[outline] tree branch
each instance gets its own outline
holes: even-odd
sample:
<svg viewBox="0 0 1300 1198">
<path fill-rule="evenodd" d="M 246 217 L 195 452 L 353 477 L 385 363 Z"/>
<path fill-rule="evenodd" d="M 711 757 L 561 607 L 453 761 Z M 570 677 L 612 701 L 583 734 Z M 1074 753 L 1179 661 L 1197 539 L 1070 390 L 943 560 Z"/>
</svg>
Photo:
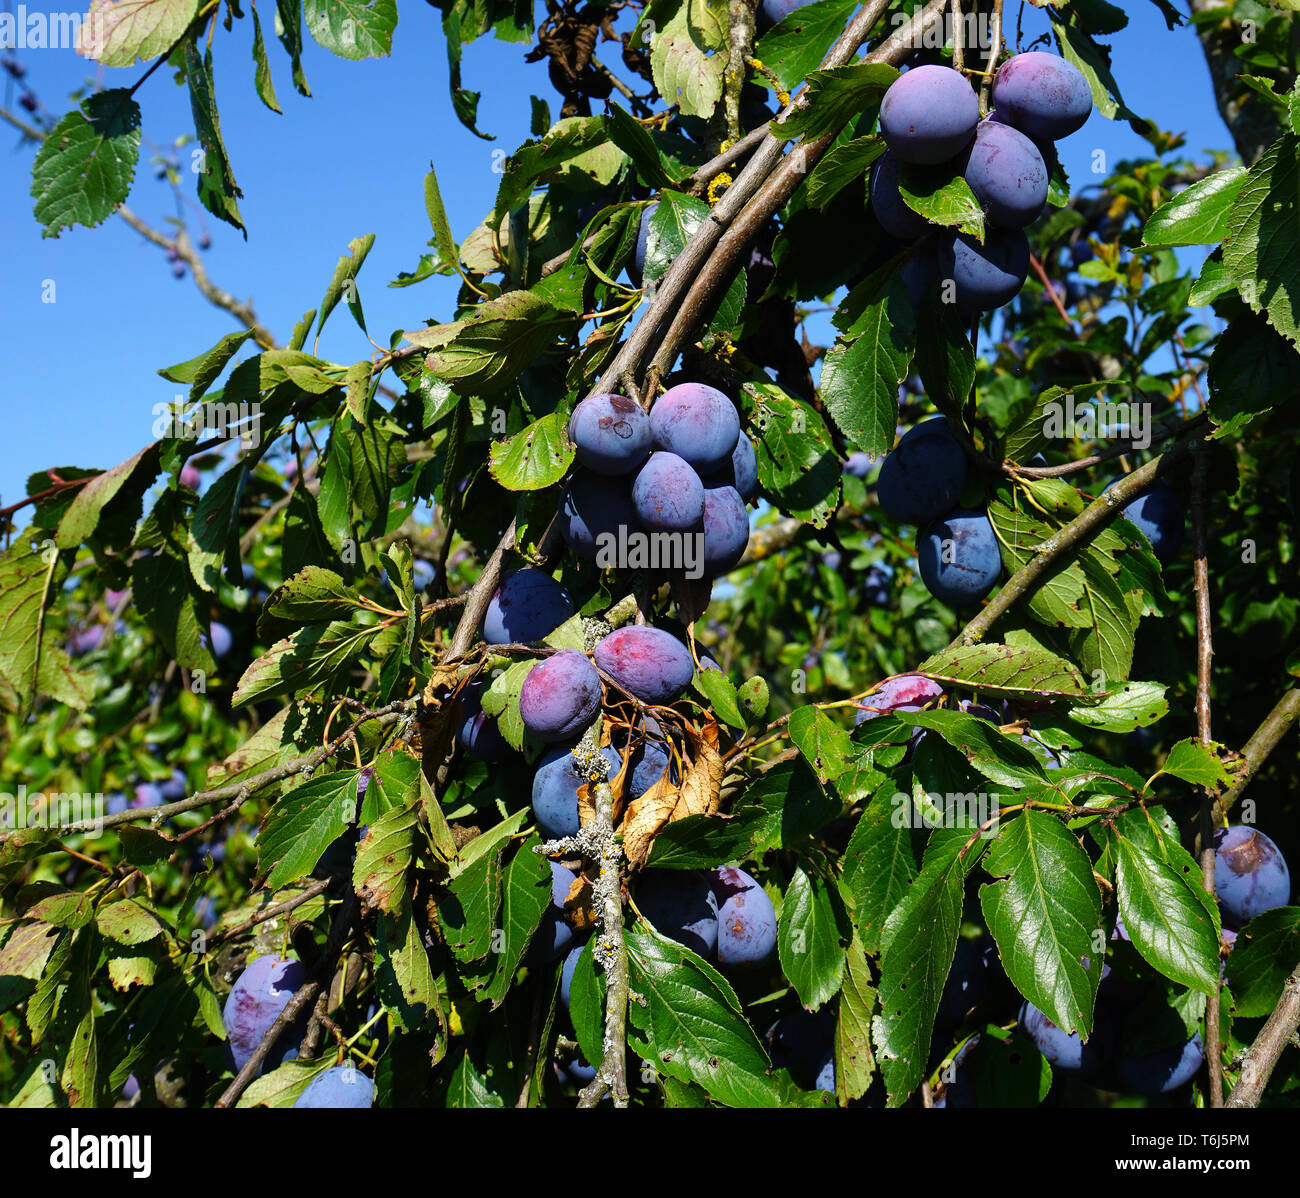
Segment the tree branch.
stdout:
<svg viewBox="0 0 1300 1198">
<path fill-rule="evenodd" d="M 1202 442 L 1195 449 L 1192 483 L 1192 515 L 1194 535 L 1194 588 L 1197 632 L 1197 674 L 1196 709 L 1199 740 L 1207 747 L 1211 742 L 1211 695 L 1212 629 L 1207 557 L 1206 498 L 1209 458 L 1207 446 Z M 1207 1000 L 1206 1021 L 1206 1059 L 1209 1073 L 1208 1102 L 1215 1109 L 1223 1105 L 1222 1055 L 1220 1025 L 1220 995 L 1217 989 Z M 1216 893 L 1215 865 L 1216 857 L 1212 834 L 1213 789 L 1205 786 L 1200 793 L 1201 862 L 1204 888 L 1213 899 Z"/>
<path fill-rule="evenodd" d="M 1285 1047 L 1292 1042 L 1300 1025 L 1300 963 L 1284 983 L 1282 997 L 1244 1057 L 1239 1081 L 1223 1105 L 1228 1108 L 1244 1108 L 1258 1105 L 1277 1061 Z"/>
<path fill-rule="evenodd" d="M 1242 750 L 1244 764 L 1235 781 L 1222 795 L 1215 804 L 1215 821 L 1225 821 L 1227 814 L 1256 775 L 1269 755 L 1300 716 L 1300 687 L 1293 687 L 1285 693 L 1261 723 Z"/>
<path fill-rule="evenodd" d="M 1089 538 L 1092 533 L 1115 518 L 1123 508 L 1149 489 L 1157 479 L 1170 473 L 1189 454 L 1193 442 L 1189 440 L 1179 443 L 1133 472 L 1096 499 L 1077 517 L 1059 530 L 1041 546 L 1035 556 L 1006 582 L 996 596 L 966 626 L 948 648 L 977 644 L 998 620 L 1020 599 L 1033 590 L 1039 581 L 1071 548 Z"/>
</svg>

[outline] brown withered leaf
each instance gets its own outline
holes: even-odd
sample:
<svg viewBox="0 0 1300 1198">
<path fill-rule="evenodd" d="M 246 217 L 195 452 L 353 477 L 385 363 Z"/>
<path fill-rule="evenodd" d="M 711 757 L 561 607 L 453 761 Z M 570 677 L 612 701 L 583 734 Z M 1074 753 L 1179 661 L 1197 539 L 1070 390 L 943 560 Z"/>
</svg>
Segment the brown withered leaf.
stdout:
<svg viewBox="0 0 1300 1198">
<path fill-rule="evenodd" d="M 566 920 L 577 932 L 582 933 L 593 931 L 596 923 L 592 904 L 593 888 L 591 882 L 582 875 L 575 877 L 564 903 L 563 908 Z"/>
<path fill-rule="evenodd" d="M 696 814 L 713 814 L 717 811 L 724 768 L 723 760 L 718 748 L 718 726 L 711 716 L 692 739 L 692 757 L 680 771 L 681 783 L 675 786 L 670 780 L 671 771 L 667 771 L 648 791 L 629 805 L 622 827 L 624 853 L 633 869 L 640 868 L 648 858 L 655 837 L 668 823 Z"/>
<path fill-rule="evenodd" d="M 455 667 L 437 666 L 423 693 L 418 717 L 411 740 L 412 747 L 420 756 L 423 772 L 426 778 L 433 778 L 450 749 L 455 727 L 461 693 L 472 679 L 473 674 L 460 681 Z"/>
</svg>

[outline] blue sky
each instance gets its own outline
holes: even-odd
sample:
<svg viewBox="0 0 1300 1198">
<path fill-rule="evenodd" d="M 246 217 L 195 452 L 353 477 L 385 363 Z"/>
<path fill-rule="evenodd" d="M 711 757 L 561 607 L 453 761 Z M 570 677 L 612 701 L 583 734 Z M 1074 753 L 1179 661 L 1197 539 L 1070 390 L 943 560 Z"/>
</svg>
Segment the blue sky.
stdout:
<svg viewBox="0 0 1300 1198">
<path fill-rule="evenodd" d="M 384 344 L 390 331 L 450 316 L 456 282 L 439 277 L 407 289 L 389 289 L 386 282 L 415 265 L 430 235 L 421 190 L 431 158 L 437 168 L 454 235 L 460 240 L 477 225 L 496 197 L 493 151 L 509 152 L 529 136 L 530 91 L 560 110 L 543 63 L 524 63 L 525 46 L 485 39 L 465 49 L 464 85 L 482 91 L 478 125 L 497 140 L 478 140 L 455 119 L 448 94 L 446 51 L 436 9 L 404 0 L 391 59 L 343 62 L 309 42 L 303 60 L 314 98 L 301 98 L 291 87 L 286 56 L 266 29 L 270 59 L 283 116 L 265 109 L 254 92 L 250 21 L 218 32 L 214 50 L 217 96 L 249 237 L 208 217 L 213 244 L 205 259 L 214 282 L 254 305 L 260 318 L 281 341 L 304 312 L 316 306 L 349 239 L 372 231 L 377 237 L 359 284 L 371 336 Z M 163 254 L 115 217 L 97 230 L 75 229 L 45 240 L 31 214 L 29 175 L 32 152 L 9 126 L 0 124 L 0 225 L 7 233 L 3 310 L 7 349 L 0 372 L 7 426 L 0 442 L 0 505 L 22 498 L 28 473 L 52 465 L 112 466 L 152 440 L 153 405 L 172 400 L 175 388 L 155 371 L 204 350 L 238 325 L 202 298 L 189 278 L 174 280 Z M 1214 104 L 1208 72 L 1191 29 L 1168 32 L 1154 4 L 1129 5 L 1130 26 L 1114 39 L 1114 70 L 1130 107 L 1166 128 L 1185 133 L 1190 155 L 1231 144 Z M 67 49 L 21 51 L 30 87 L 57 114 L 71 106 L 68 94 L 94 80 L 97 68 Z M 1096 116 L 1060 149 L 1074 188 L 1091 182 L 1091 154 L 1103 148 L 1112 163 L 1147 149 L 1128 127 Z M 164 148 L 193 127 L 186 92 L 161 68 L 139 90 L 146 139 Z M 128 204 L 160 229 L 175 212 L 174 195 L 143 160 Z M 338 310 L 321 340 L 321 356 L 352 362 L 370 351 L 345 309 Z M 102 72 L 104 86 L 131 85 L 143 68 Z M 1046 25 L 1039 11 L 1025 6 L 1025 43 Z M 16 90 L 1 76 L 0 103 L 18 114 Z M 195 234 L 200 230 L 196 204 L 185 207 Z M 618 56 L 607 46 L 603 58 L 617 70 Z M 52 6 L 28 3 L 27 12 L 48 11 Z"/>
</svg>

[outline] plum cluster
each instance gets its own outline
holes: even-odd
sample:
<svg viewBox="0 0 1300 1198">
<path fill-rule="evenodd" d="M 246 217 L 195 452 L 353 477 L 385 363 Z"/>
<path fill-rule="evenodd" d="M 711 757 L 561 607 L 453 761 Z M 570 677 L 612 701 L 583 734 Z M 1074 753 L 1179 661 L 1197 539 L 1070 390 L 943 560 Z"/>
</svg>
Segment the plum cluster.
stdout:
<svg viewBox="0 0 1300 1198">
<path fill-rule="evenodd" d="M 982 120 L 977 92 L 959 71 L 937 64 L 918 65 L 902 74 L 887 90 L 880 109 L 880 129 L 889 148 L 873 167 L 870 183 L 871 204 L 883 231 L 902 243 L 912 243 L 932 232 L 937 235 L 916 248 L 903 267 L 902 278 L 915 306 L 937 279 L 951 280 L 955 302 L 967 318 L 1008 304 L 1023 287 L 1029 269 L 1030 245 L 1024 231 L 1044 211 L 1050 182 L 1044 146 L 1077 131 L 1089 117 L 1093 103 L 1087 81 L 1074 66 L 1051 54 L 1035 51 L 1011 57 L 998 71 L 993 88 L 994 113 Z M 899 191 L 899 168 L 904 164 L 939 167 L 943 163 L 962 176 L 985 212 L 987 227 L 984 240 L 954 229 L 938 229 L 907 205 Z"/>
<path fill-rule="evenodd" d="M 881 466 L 876 490 L 880 506 L 893 520 L 919 526 L 916 545 L 919 573 L 931 595 L 954 608 L 968 607 L 982 600 L 998 581 L 1003 571 L 999 544 L 985 510 L 959 506 L 967 480 L 966 456 L 949 429 L 946 419 L 940 416 L 922 422 L 906 432 Z"/>
<path fill-rule="evenodd" d="M 674 564 L 691 561 L 704 577 L 716 577 L 736 567 L 749 543 L 748 502 L 757 490 L 757 463 L 753 445 L 742 432 L 736 406 L 720 391 L 703 383 L 687 382 L 669 388 L 648 413 L 628 397 L 605 393 L 588 396 L 573 410 L 569 430 L 579 464 L 564 494 L 559 527 L 570 549 L 581 558 L 604 565 L 635 565 L 630 555 L 622 561 L 631 534 L 674 534 L 679 540 L 678 557 L 667 551 Z M 684 538 L 693 536 L 702 551 L 691 556 Z M 648 560 L 665 561 L 663 554 Z"/>
</svg>

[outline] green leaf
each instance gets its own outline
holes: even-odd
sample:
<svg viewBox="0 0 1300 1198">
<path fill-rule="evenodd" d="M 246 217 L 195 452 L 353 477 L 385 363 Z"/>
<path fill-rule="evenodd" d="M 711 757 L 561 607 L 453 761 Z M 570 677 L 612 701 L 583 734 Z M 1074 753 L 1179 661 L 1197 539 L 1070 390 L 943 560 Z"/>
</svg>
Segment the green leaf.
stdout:
<svg viewBox="0 0 1300 1198">
<path fill-rule="evenodd" d="M 827 714 L 814 704 L 805 704 L 794 708 L 790 715 L 788 729 L 791 740 L 811 766 L 823 783 L 836 778 L 848 768 L 849 760 L 857 751 L 846 731 L 832 720 Z"/>
<path fill-rule="evenodd" d="M 1218 340 L 1211 355 L 1208 371 L 1210 394 L 1209 411 L 1215 422 L 1235 432 L 1252 419 L 1292 400 L 1296 393 L 1296 371 L 1300 365 L 1294 348 L 1260 316 L 1248 314 L 1231 321 Z"/>
<path fill-rule="evenodd" d="M 967 330 L 961 329 L 962 319 L 955 305 L 943 303 L 935 291 L 925 298 L 918 316 L 919 326 L 932 330 L 931 335 L 917 338 L 912 368 L 921 378 L 926 394 L 940 410 L 958 416 L 967 403 L 975 377 L 975 352 Z"/>
<path fill-rule="evenodd" d="M 856 63 L 849 65 L 817 70 L 807 75 L 807 100 L 803 107 L 793 112 L 783 123 L 772 122 L 772 133 L 779 138 L 789 139 L 801 134 L 809 142 L 836 131 L 851 119 L 876 106 L 899 73 L 895 67 L 881 63 Z"/>
<path fill-rule="evenodd" d="M 1284 985 L 1300 959 L 1300 907 L 1291 906 L 1271 909 L 1253 919 L 1240 932 L 1226 962 L 1227 978 L 1234 1000 L 1233 1014 L 1240 1018 L 1257 1018 L 1269 1015 L 1281 999 Z"/>
<path fill-rule="evenodd" d="M 133 180 L 141 139 L 139 107 L 125 89 L 113 89 L 89 95 L 78 110 L 65 115 L 42 143 L 33 164 L 30 194 L 35 201 L 34 213 L 46 237 L 56 237 L 65 228 L 78 224 L 94 228 L 105 220 L 126 200 Z"/>
<path fill-rule="evenodd" d="M 238 558 L 237 524 L 239 503 L 245 478 L 245 466 L 237 464 L 220 476 L 200 497 L 189 531 L 188 557 L 191 573 L 196 583 L 208 592 L 215 592 L 220 584 L 222 568 L 228 557 Z"/>
<path fill-rule="evenodd" d="M 341 577 L 332 571 L 318 566 L 307 566 L 282 583 L 272 594 L 264 606 L 265 614 L 280 619 L 308 623 L 349 618 L 354 611 L 363 605 L 356 591 L 346 585 Z"/>
<path fill-rule="evenodd" d="M 578 315 L 556 307 L 551 301 L 530 291 L 513 291 L 479 305 L 472 316 L 456 322 L 406 332 L 407 339 L 430 351 L 425 364 L 431 375 L 458 383 L 459 394 L 492 394 L 512 384 L 522 369 L 560 337 L 578 326 Z"/>
<path fill-rule="evenodd" d="M 998 880 L 980 889 L 981 907 L 1007 975 L 1019 991 L 1067 1034 L 1077 1031 L 1086 1041 L 1093 1027 L 1093 1009 L 1105 951 L 1097 948 L 1095 938 L 1101 934 L 1101 901 L 1088 857 L 1075 836 L 1055 815 L 1031 809 L 1003 824 L 984 859 L 985 868 Z"/>
<path fill-rule="evenodd" d="M 1079 15 L 1071 5 L 1062 17 L 1053 8 L 1048 11 L 1062 56 L 1079 70 L 1088 82 L 1096 110 L 1109 120 L 1117 118 L 1141 122 L 1140 118 L 1125 105 L 1111 70 L 1109 48 L 1098 44 L 1079 24 Z"/>
<path fill-rule="evenodd" d="M 312 1080 L 334 1065 L 335 1058 L 332 1053 L 320 1060 L 310 1062 L 292 1058 L 254 1080 L 240 1096 L 236 1108 L 251 1108 L 261 1106 L 276 1108 L 290 1108 Z"/>
<path fill-rule="evenodd" d="M 1295 347 L 1300 348 L 1300 216 L 1294 199 L 1300 190 L 1300 138 L 1288 133 L 1271 146 L 1248 173 L 1229 215 L 1231 231 L 1224 243 L 1223 261 L 1234 278 L 1242 298 L 1251 309 L 1266 316 L 1270 324 Z"/>
<path fill-rule="evenodd" d="M 191 384 L 189 398 L 196 401 L 202 397 L 242 346 L 253 334 L 247 330 L 242 332 L 227 334 L 213 347 L 189 361 L 158 370 L 161 376 L 177 383 Z"/>
<path fill-rule="evenodd" d="M 1225 747 L 1215 742 L 1203 746 L 1199 740 L 1188 738 L 1173 744 L 1158 773 L 1176 777 L 1191 784 L 1212 789 L 1220 789 L 1231 783 L 1236 775 L 1226 767 L 1223 755 Z"/>
<path fill-rule="evenodd" d="M 1044 697 L 1081 698 L 1088 694 L 1083 678 L 1070 663 L 1040 648 L 999 644 L 979 644 L 947 649 L 923 661 L 916 671 L 938 681 L 972 686 L 1002 696 L 1037 695 Z"/>
<path fill-rule="evenodd" d="M 158 456 L 155 446 L 149 446 L 111 469 L 96 476 L 79 489 L 60 521 L 55 543 L 61 549 L 74 548 L 88 541 L 98 526 L 103 510 L 128 483 L 148 485 L 156 475 L 158 467 Z"/>
<path fill-rule="evenodd" d="M 407 873 L 415 857 L 419 814 L 418 807 L 412 806 L 390 808 L 369 825 L 357 848 L 352 874 L 354 889 L 363 902 L 364 908 L 379 910 L 398 918 L 408 902 Z"/>
<path fill-rule="evenodd" d="M 655 87 L 668 105 L 677 105 L 682 115 L 709 118 L 721 97 L 727 57 L 722 51 L 725 45 L 726 7 L 720 0 L 686 0 L 656 33 L 650 47 L 650 61 Z"/>
<path fill-rule="evenodd" d="M 899 171 L 899 194 L 908 207 L 935 224 L 953 227 L 984 241 L 984 214 L 981 206 L 962 174 L 954 173 L 953 165 L 923 166 L 903 163 Z"/>
<path fill-rule="evenodd" d="M 648 130 L 615 102 L 608 100 L 609 116 L 608 134 L 611 141 L 627 154 L 641 179 L 648 186 L 655 189 L 674 185 L 678 180 L 670 170 L 668 161 L 659 148 Z"/>
<path fill-rule="evenodd" d="M 485 994 L 495 1010 L 505 1000 L 524 954 L 552 900 L 552 872 L 547 859 L 533 849 L 542 842 L 536 834 L 520 845 L 505 874 L 502 887 L 501 930 L 495 975 Z"/>
<path fill-rule="evenodd" d="M 928 855 L 919 875 L 885 925 L 880 962 L 879 1013 L 873 1020 L 873 1042 L 892 1105 L 899 1105 L 920 1083 L 925 1074 L 932 1029 L 945 982 L 953 960 L 960 923 L 965 872 L 979 854 L 979 845 L 962 860 L 959 841 L 949 839 Z"/>
<path fill-rule="evenodd" d="M 751 848 L 749 856 L 777 848 L 797 846 L 804 838 L 813 834 L 841 812 L 840 799 L 826 791 L 805 761 L 800 758 L 772 767 L 748 783 L 742 801 L 733 807 L 733 816 L 747 824 Z"/>
<path fill-rule="evenodd" d="M 957 711 L 940 710 L 911 713 L 897 712 L 896 717 L 905 723 L 934 731 L 948 744 L 958 750 L 972 767 L 993 782 L 1017 789 L 1044 781 L 1043 769 L 1035 755 L 1018 740 L 1003 735 L 988 721 Z"/>
<path fill-rule="evenodd" d="M 1230 221 L 1231 209 L 1242 187 L 1247 173 L 1245 167 L 1235 166 L 1216 171 L 1179 192 L 1154 212 L 1145 225 L 1143 233 L 1144 243 L 1150 247 L 1196 245 L 1216 245 L 1227 237 L 1232 228 Z"/>
<path fill-rule="evenodd" d="M 1178 845 L 1172 845 L 1142 809 L 1120 815 L 1107 839 L 1116 859 L 1116 879 L 1119 911 L 1134 947 L 1149 963 L 1174 982 L 1211 995 L 1218 993 L 1218 914 L 1208 907 L 1199 869 Z"/>
<path fill-rule="evenodd" d="M 503 1108 L 505 1104 L 501 1096 L 490 1089 L 484 1077 L 477 1072 L 467 1051 L 451 1077 L 446 1102 L 448 1109 L 490 1109 Z"/>
<path fill-rule="evenodd" d="M 428 952 L 413 910 L 409 905 L 404 914 L 396 920 L 381 914 L 378 918 L 375 944 L 376 962 L 376 988 L 384 1006 L 406 1030 L 413 1031 L 433 1016 L 443 1022 L 440 1007 L 441 990 L 431 971 Z"/>
<path fill-rule="evenodd" d="M 747 721 L 740 711 L 736 689 L 730 680 L 718 670 L 701 670 L 696 672 L 694 679 L 694 686 L 708 701 L 715 715 L 732 727 L 742 732 L 747 728 Z"/>
<path fill-rule="evenodd" d="M 801 866 L 796 869 L 785 895 L 778 923 L 778 951 L 783 971 L 806 1008 L 817 1009 L 839 992 L 846 969 L 846 951 L 852 935 L 852 928 L 837 892 L 820 878 L 810 877 Z"/>
<path fill-rule="evenodd" d="M 1095 705 L 1071 707 L 1067 715 L 1077 723 L 1115 733 L 1126 733 L 1158 722 L 1169 712 L 1169 704 L 1165 696 L 1167 688 L 1161 683 L 1129 681 Z"/>
<path fill-rule="evenodd" d="M 765 679 L 758 675 L 748 679 L 737 688 L 736 693 L 738 699 L 748 713 L 751 719 L 756 721 L 762 719 L 766 713 L 770 699 L 769 689 Z"/>
<path fill-rule="evenodd" d="M 452 952 L 462 962 L 480 961 L 490 952 L 501 888 L 501 851 L 498 847 L 481 856 L 451 881 L 449 895 L 438 901 L 439 916 Z"/>
<path fill-rule="evenodd" d="M 305 0 L 304 11 L 308 30 L 320 46 L 341 57 L 354 60 L 386 56 L 391 52 L 393 35 L 398 19 L 396 0 Z"/>
<path fill-rule="evenodd" d="M 210 47 L 205 57 L 200 56 L 196 40 L 185 42 L 184 61 L 196 134 L 203 151 L 198 177 L 199 197 L 205 208 L 215 216 L 246 233 L 236 200 L 243 194 L 237 184 L 221 133 L 220 120 L 215 100 Z"/>
<path fill-rule="evenodd" d="M 73 1033 L 67 1052 L 61 1080 L 68 1104 L 72 1108 L 95 1107 L 98 1087 L 98 1051 L 95 1027 L 96 1021 L 95 1008 L 88 995 L 84 995 L 82 1005 L 78 1009 L 84 1012 Z"/>
<path fill-rule="evenodd" d="M 124 945 L 133 946 L 148 942 L 163 933 L 163 927 L 156 915 L 133 900 L 120 900 L 100 909 L 96 918 L 97 925 L 101 933 L 110 939 Z"/>
<path fill-rule="evenodd" d="M 629 1021 L 643 1039 L 632 1038 L 632 1047 L 644 1059 L 652 1062 L 658 1071 L 680 1081 L 697 1083 L 718 1101 L 733 1107 L 776 1107 L 779 1103 L 774 1083 L 767 1073 L 770 1064 L 754 1031 L 742 1014 L 740 1003 L 728 982 L 711 966 L 684 947 L 658 936 L 643 922 L 625 936 L 631 987 L 645 1002 L 629 1004 Z"/>
<path fill-rule="evenodd" d="M 326 625 L 312 624 L 279 641 L 267 653 L 252 662 L 241 678 L 232 697 L 232 704 L 239 706 L 264 696 L 305 692 L 349 669 L 380 630 L 374 627 L 365 628 L 339 621 L 333 621 Z"/>
<path fill-rule="evenodd" d="M 528 491 L 539 490 L 552 485 L 564 477 L 574 458 L 574 447 L 569 438 L 567 416 L 557 412 L 544 416 L 504 442 L 492 442 L 489 452 L 491 474 L 505 489 L 513 491 Z"/>
<path fill-rule="evenodd" d="M 292 78 L 296 89 L 303 96 L 310 97 L 311 93 L 301 66 L 301 57 L 303 45 L 302 28 L 302 5 L 299 0 L 276 0 L 276 10 L 277 20 L 275 26 L 280 42 L 291 59 Z"/>
<path fill-rule="evenodd" d="M 755 51 L 757 58 L 773 71 L 784 89 L 791 91 L 824 60 L 827 51 L 843 29 L 848 18 L 856 8 L 855 0 L 818 0 L 792 11 L 760 38 Z"/>
<path fill-rule="evenodd" d="M 356 287 L 356 279 L 375 240 L 375 234 L 367 234 L 349 241 L 347 253 L 340 257 L 322 303 L 319 308 L 315 335 L 319 337 L 326 321 L 341 299 L 346 299 L 357 318 L 359 326 L 365 331 L 365 324 L 360 315 L 361 310 Z"/>
<path fill-rule="evenodd" d="M 253 48 L 253 55 L 255 66 L 255 87 L 259 97 L 268 108 L 277 113 L 282 113 L 277 97 L 269 64 L 259 16 L 254 7 L 252 14 L 254 31 Z"/>
<path fill-rule="evenodd" d="M 842 145 L 836 146 L 823 156 L 807 180 L 807 202 L 811 208 L 823 208 L 848 184 L 865 175 L 872 164 L 886 149 L 883 139 L 875 135 L 854 139 Z M 829 2 L 842 8 L 842 0 L 818 0 L 818 7 Z"/>
<path fill-rule="evenodd" d="M 851 901 L 853 919 L 866 952 L 878 952 L 885 922 L 907 893 L 919 873 L 914 839 L 910 826 L 910 803 L 900 804 L 895 801 L 897 786 L 891 779 L 876 793 L 860 816 L 842 857 L 842 888 Z"/>
<path fill-rule="evenodd" d="M 877 1070 L 870 1038 L 872 1015 L 876 1005 L 876 993 L 871 980 L 871 973 L 861 944 L 854 938 L 847 955 L 847 965 L 841 989 L 834 1047 L 834 1065 L 836 1092 L 841 1104 L 860 1098 L 865 1094 Z"/>
<path fill-rule="evenodd" d="M 841 493 L 841 466 L 829 431 L 821 414 L 814 407 L 790 396 L 777 385 L 768 383 L 748 383 L 745 388 L 757 399 L 752 412 L 758 475 L 763 493 L 779 508 L 815 527 L 825 527 L 839 505 Z"/>
<path fill-rule="evenodd" d="M 274 890 L 302 877 L 315 867 L 327 848 L 342 835 L 355 818 L 357 795 L 356 774 L 315 777 L 280 798 L 268 814 L 257 841 L 259 870 L 268 874 L 267 885 Z"/>
<path fill-rule="evenodd" d="M 821 378 L 820 394 L 827 411 L 851 447 L 874 456 L 883 455 L 893 447 L 898 413 L 898 387 L 908 370 L 915 348 L 915 316 L 899 278 L 893 277 L 883 295 L 863 309 L 845 337 L 838 338 L 826 357 Z"/>
<path fill-rule="evenodd" d="M 558 177 L 581 175 L 588 186 L 593 178 L 600 183 L 610 183 L 620 164 L 626 160 L 622 152 L 610 141 L 605 117 L 566 117 L 556 123 L 540 141 L 523 145 L 505 162 L 490 225 L 498 226 L 507 215 L 526 202 L 534 187 L 543 182 L 552 182 Z"/>
<path fill-rule="evenodd" d="M 135 63 L 165 56 L 177 44 L 199 12 L 199 0 L 93 0 L 80 26 L 77 48 L 78 53 L 107 67 L 129 67 Z"/>
<path fill-rule="evenodd" d="M 25 710 L 38 693 L 85 711 L 93 695 L 93 678 L 76 670 L 66 652 L 55 645 L 45 623 L 46 607 L 52 597 L 54 569 L 59 561 L 50 542 L 41 540 L 31 527 L 14 536 L 0 563 L 0 673 L 16 691 Z"/>
</svg>

